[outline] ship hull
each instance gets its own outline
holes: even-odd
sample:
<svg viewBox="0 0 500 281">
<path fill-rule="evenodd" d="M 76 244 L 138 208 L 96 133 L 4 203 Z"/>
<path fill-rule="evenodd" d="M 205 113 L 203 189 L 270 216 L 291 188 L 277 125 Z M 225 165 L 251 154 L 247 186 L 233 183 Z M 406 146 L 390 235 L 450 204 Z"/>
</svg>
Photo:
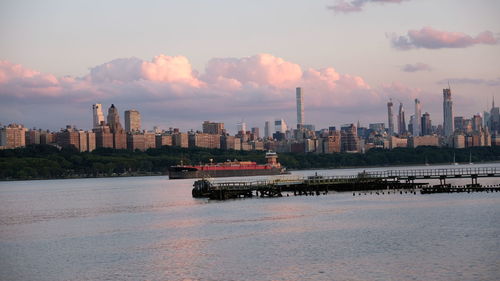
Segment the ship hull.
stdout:
<svg viewBox="0 0 500 281">
<path fill-rule="evenodd" d="M 180 179 L 199 178 L 222 177 L 228 177 L 251 176 L 274 175 L 286 174 L 287 173 L 284 169 L 280 168 L 272 168 L 268 169 L 246 169 L 224 170 L 195 170 L 197 171 L 189 170 L 169 170 L 169 179 Z"/>
</svg>

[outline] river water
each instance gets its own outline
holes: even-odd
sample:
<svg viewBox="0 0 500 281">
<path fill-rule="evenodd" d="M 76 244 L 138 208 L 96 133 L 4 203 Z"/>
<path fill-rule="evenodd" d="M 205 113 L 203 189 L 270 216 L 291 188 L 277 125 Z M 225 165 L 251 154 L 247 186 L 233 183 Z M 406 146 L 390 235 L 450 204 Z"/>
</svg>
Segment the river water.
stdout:
<svg viewBox="0 0 500 281">
<path fill-rule="evenodd" d="M 349 193 L 331 193 L 319 196 L 294 196 L 278 198 L 255 198 L 231 200 L 221 202 L 191 198 L 192 180 L 170 180 L 166 177 L 133 177 L 129 178 L 112 178 L 0 182 L 0 280 L 295 280 L 500 280 L 500 193 L 476 193 L 417 195 L 411 194 L 360 195 Z M 371 169 L 293 171 L 297 175 L 337 175 L 386 169 Z M 478 179 L 483 184 L 498 183 L 499 179 Z M 474 165 L 500 167 L 500 164 Z M 440 166 L 437 168 L 457 168 L 457 166 Z M 458 184 L 470 183 L 464 180 Z"/>
</svg>

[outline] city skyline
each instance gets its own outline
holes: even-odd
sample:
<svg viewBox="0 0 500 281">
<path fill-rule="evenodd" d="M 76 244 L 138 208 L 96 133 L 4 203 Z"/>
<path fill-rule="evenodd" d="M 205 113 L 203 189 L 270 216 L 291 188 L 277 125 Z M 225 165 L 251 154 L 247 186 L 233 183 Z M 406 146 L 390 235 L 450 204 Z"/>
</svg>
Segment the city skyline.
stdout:
<svg viewBox="0 0 500 281">
<path fill-rule="evenodd" d="M 221 1 L 211 5 L 197 1 L 182 3 L 151 2 L 149 7 L 126 1 L 108 1 L 90 12 L 88 1 L 56 2 L 6 1 L 1 4 L 0 32 L 5 40 L 0 46 L 0 123 L 18 122 L 29 126 L 56 130 L 70 124 L 89 129 L 87 114 L 88 104 L 100 103 L 108 105 L 114 103 L 125 109 L 135 108 L 142 113 L 142 128 L 179 127 L 185 131 L 199 128 L 200 120 L 222 120 L 231 132 L 239 121 L 246 120 L 248 127 L 262 127 L 265 121 L 280 118 L 293 125 L 296 118 L 295 87 L 303 88 L 306 123 L 322 128 L 359 121 L 366 125 L 374 120 L 387 120 L 387 100 L 401 102 L 410 110 L 413 99 L 418 98 L 436 125 L 442 123 L 442 88 L 450 82 L 453 89 L 453 115 L 465 116 L 484 111 L 494 95 L 500 93 L 500 47 L 498 43 L 500 25 L 493 11 L 500 9 L 500 3 L 493 1 L 367 1 L 362 2 L 329 0 L 316 2 L 288 1 L 284 9 L 281 1 L 271 1 L 265 4 Z M 207 26 L 181 25 L 177 30 L 167 29 L 192 11 Z M 155 13 L 162 11 L 170 15 L 145 18 L 142 14 Z M 132 26 L 127 23 L 132 12 L 140 14 Z M 201 14 L 195 11 L 201 7 L 207 13 Z M 114 24 L 107 17 L 112 10 Z M 227 25 L 226 20 L 234 20 L 235 25 Z M 260 22 L 251 20 L 258 14 Z"/>
</svg>

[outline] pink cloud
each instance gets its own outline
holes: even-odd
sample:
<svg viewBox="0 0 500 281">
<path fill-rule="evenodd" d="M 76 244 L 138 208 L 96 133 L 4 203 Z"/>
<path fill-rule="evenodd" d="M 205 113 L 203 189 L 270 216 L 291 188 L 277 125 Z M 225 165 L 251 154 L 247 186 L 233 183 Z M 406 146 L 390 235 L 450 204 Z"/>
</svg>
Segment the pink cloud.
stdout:
<svg viewBox="0 0 500 281">
<path fill-rule="evenodd" d="M 327 8 L 336 12 L 349 13 L 354 12 L 358 12 L 362 11 L 364 6 L 368 3 L 370 2 L 381 3 L 400 3 L 405 0 L 353 0 L 349 1 L 343 0 L 339 0 L 335 3 L 337 4 L 327 6 Z"/>
<path fill-rule="evenodd" d="M 221 78 L 233 80 L 233 82 L 237 81 L 242 84 L 253 84 L 261 86 L 265 85 L 278 88 L 293 87 L 300 79 L 302 75 L 302 71 L 299 65 L 286 61 L 281 58 L 268 54 L 261 54 L 250 57 L 240 58 L 217 58 L 210 60 L 206 68 L 205 73 L 204 80 L 211 82 L 216 81 Z"/>
<path fill-rule="evenodd" d="M 203 84 L 196 78 L 189 61 L 185 56 L 172 56 L 160 55 L 155 57 L 151 62 L 144 61 L 141 66 L 141 72 L 144 78 L 148 80 L 171 83 L 184 83 L 197 88 Z"/>
<path fill-rule="evenodd" d="M 402 50 L 406 50 L 414 48 L 441 49 L 439 48 L 464 48 L 479 44 L 495 45 L 500 41 L 495 37 L 491 31 L 485 31 L 479 34 L 474 37 L 461 32 L 453 32 L 441 31 L 434 29 L 431 27 L 425 27 L 420 30 L 409 30 L 406 36 L 389 35 L 393 47 Z"/>
<path fill-rule="evenodd" d="M 10 120 L 1 113 L 13 107 L 23 111 L 18 114 L 27 118 L 37 126 L 43 126 L 40 121 L 54 115 L 50 122 L 63 122 L 59 127 L 71 123 L 89 125 L 90 105 L 96 102 L 107 104 L 115 103 L 122 110 L 136 108 L 143 112 L 144 120 L 150 120 L 158 125 L 165 122 L 180 123 L 192 122 L 198 124 L 200 120 L 215 119 L 233 122 L 247 116 L 260 121 L 266 118 L 293 116 L 295 101 L 295 87 L 299 86 L 304 89 L 306 109 L 310 112 L 328 112 L 329 118 L 336 119 L 334 114 L 351 117 L 355 114 L 365 114 L 374 110 L 374 105 L 379 104 L 383 106 L 388 97 L 407 97 L 416 93 L 409 88 L 396 84 L 372 88 L 361 76 L 337 72 L 333 67 L 303 69 L 297 64 L 269 54 L 260 54 L 251 57 L 235 58 L 215 58 L 209 61 L 203 74 L 199 75 L 192 68 L 187 58 L 180 56 L 175 57 L 160 55 L 149 61 L 133 58 L 117 59 L 91 68 L 89 73 L 82 77 L 56 77 L 50 74 L 42 74 L 33 70 L 6 62 L 0 63 L 0 96 L 3 100 L 0 104 L 0 120 Z M 74 114 L 68 115 L 67 106 L 74 108 Z M 47 116 L 41 112 L 51 112 Z M 11 121 L 26 122 L 22 120 Z"/>
<path fill-rule="evenodd" d="M 145 80 L 169 83 L 177 83 L 184 84 L 195 87 L 199 87 L 203 85 L 198 79 L 190 64 L 189 60 L 183 56 L 169 56 L 161 54 L 153 58 L 151 62 L 142 60 L 137 58 L 124 58 L 116 59 L 104 64 L 91 68 L 89 77 L 94 82 L 103 82 L 118 81 L 127 82 L 139 80 Z"/>
<path fill-rule="evenodd" d="M 0 96 L 10 95 L 20 97 L 24 97 L 32 95 L 43 96 L 57 96 L 60 92 L 60 83 L 58 78 L 51 74 L 43 74 L 37 71 L 25 68 L 21 65 L 12 63 L 7 61 L 0 61 L 0 85 L 2 85 L 2 89 L 0 92 Z"/>
</svg>

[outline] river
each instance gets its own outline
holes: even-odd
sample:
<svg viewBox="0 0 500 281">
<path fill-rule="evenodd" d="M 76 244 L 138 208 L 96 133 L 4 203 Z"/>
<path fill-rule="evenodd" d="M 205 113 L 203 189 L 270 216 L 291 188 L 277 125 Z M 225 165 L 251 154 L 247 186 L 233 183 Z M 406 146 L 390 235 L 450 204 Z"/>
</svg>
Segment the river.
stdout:
<svg viewBox="0 0 500 281">
<path fill-rule="evenodd" d="M 276 198 L 248 198 L 221 202 L 191 198 L 192 180 L 170 180 L 165 176 L 151 177 L 109 178 L 0 182 L 0 280 L 291 280 L 498 280 L 500 276 L 500 193 L 418 194 L 353 195 L 349 193 L 331 193 L 319 196 L 295 196 Z M 293 171 L 294 175 L 339 175 L 387 169 L 454 168 L 458 166 L 424 166 L 306 171 Z M 457 167 L 499 167 L 498 164 L 462 165 Z M 478 179 L 483 184 L 498 183 L 499 179 Z M 471 180 L 454 180 L 455 184 L 466 184 Z"/>
</svg>

